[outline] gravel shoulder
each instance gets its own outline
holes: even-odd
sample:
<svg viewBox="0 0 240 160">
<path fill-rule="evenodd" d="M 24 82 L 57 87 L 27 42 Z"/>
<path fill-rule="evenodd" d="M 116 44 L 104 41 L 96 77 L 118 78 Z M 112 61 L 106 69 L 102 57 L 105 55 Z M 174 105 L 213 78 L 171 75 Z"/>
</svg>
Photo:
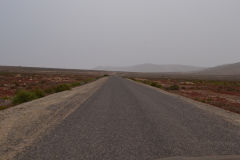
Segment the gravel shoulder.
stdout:
<svg viewBox="0 0 240 160">
<path fill-rule="evenodd" d="M 173 96 L 165 94 L 151 88 L 140 85 L 116 76 L 112 76 L 107 81 L 100 89 L 83 104 L 40 140 L 24 150 L 25 151 L 15 157 L 18 160 L 52 160 L 50 159 L 67 160 L 154 160 L 163 158 L 171 160 L 184 160 L 185 156 L 189 160 L 198 159 L 215 160 L 219 159 L 226 155 L 236 158 L 240 153 L 240 127 L 230 123 L 214 113 L 199 108 L 192 104 Z"/>
<path fill-rule="evenodd" d="M 73 88 L 72 90 L 54 94 L 48 96 L 43 98 L 39 99 L 26 103 L 4 110 L 0 111 L 0 160 L 6 160 L 14 158 L 14 156 L 20 152 L 26 147 L 30 146 L 33 142 L 38 140 L 42 136 L 44 135 L 73 112 L 104 84 L 107 78 L 101 78 L 101 79 L 79 87 Z"/>
<path fill-rule="evenodd" d="M 167 95 L 172 96 L 189 103 L 192 104 L 200 109 L 204 110 L 208 112 L 210 112 L 218 116 L 219 116 L 229 122 L 235 125 L 240 126 L 240 114 L 239 114 L 222 109 L 215 106 L 200 102 L 194 100 L 177 94 L 171 93 L 155 87 L 151 86 L 138 82 L 128 79 L 130 81 L 141 85 L 147 87 L 151 88 L 157 91 Z"/>
</svg>

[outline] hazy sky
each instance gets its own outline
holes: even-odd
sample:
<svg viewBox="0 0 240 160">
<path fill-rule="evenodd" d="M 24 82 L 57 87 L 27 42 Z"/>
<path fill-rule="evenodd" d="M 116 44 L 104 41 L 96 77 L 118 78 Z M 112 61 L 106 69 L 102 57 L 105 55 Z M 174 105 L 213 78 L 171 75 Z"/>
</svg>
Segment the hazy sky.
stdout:
<svg viewBox="0 0 240 160">
<path fill-rule="evenodd" d="M 212 66 L 220 64 L 240 61 L 240 0 L 0 0 L 0 65 L 10 65 L 79 68 L 92 68 L 96 66 L 115 65 L 129 65 L 145 63 L 164 64 L 181 64 L 203 66 Z"/>
</svg>

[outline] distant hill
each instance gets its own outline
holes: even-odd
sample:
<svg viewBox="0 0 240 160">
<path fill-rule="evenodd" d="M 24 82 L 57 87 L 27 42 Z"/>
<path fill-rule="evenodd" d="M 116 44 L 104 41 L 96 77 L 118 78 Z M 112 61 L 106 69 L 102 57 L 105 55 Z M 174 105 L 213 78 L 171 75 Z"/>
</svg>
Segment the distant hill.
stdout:
<svg viewBox="0 0 240 160">
<path fill-rule="evenodd" d="M 230 64 L 227 64 L 214 67 L 208 68 L 199 72 L 196 72 L 196 74 L 214 75 L 240 75 L 240 62 L 236 63 Z"/>
<path fill-rule="evenodd" d="M 90 70 L 78 69 L 73 69 L 55 68 L 48 68 L 36 67 L 32 67 L 14 66 L 1 66 L 0 64 L 0 73 L 33 73 L 53 74 L 80 74 L 82 75 L 97 74 L 101 75 L 106 74 L 111 74 L 111 72 L 99 71 Z"/>
<path fill-rule="evenodd" d="M 109 66 L 103 66 L 94 68 L 94 70 L 99 70 L 112 71 L 116 71 L 133 72 L 193 72 L 200 71 L 204 69 L 206 69 L 205 68 L 193 66 L 183 65 L 174 65 L 176 64 L 165 65 L 147 64 L 138 64 L 140 65 L 128 66 L 117 67 Z"/>
</svg>

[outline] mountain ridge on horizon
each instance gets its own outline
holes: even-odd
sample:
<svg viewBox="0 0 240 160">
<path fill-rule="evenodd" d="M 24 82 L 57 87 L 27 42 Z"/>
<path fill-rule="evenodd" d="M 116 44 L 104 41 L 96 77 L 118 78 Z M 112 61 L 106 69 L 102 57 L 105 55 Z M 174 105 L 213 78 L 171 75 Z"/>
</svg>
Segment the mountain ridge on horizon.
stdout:
<svg viewBox="0 0 240 160">
<path fill-rule="evenodd" d="M 163 73 L 176 73 L 187 73 L 205 75 L 240 75 L 240 62 L 234 62 L 236 63 L 231 63 L 219 65 L 212 67 L 201 67 L 188 65 L 170 64 L 154 64 L 148 63 L 130 66 L 102 66 L 94 68 L 96 70 L 114 71 L 133 72 L 149 72 L 158 73 L 156 72 Z"/>
<path fill-rule="evenodd" d="M 195 72 L 195 74 L 199 74 L 212 75 L 240 75 L 240 62 L 234 62 L 236 63 L 231 63 L 220 65 L 214 67 L 210 67 L 198 72 Z"/>
<path fill-rule="evenodd" d="M 90 70 L 107 71 L 113 71 L 134 72 L 143 72 L 162 73 L 183 73 L 195 75 L 213 75 L 226 76 L 233 75 L 240 76 L 240 62 L 234 62 L 236 63 L 231 63 L 220 65 L 213 67 L 199 67 L 187 65 L 183 65 L 173 64 L 167 65 L 165 64 L 159 65 L 147 63 L 139 65 L 127 66 L 102 66 L 91 69 L 87 69 L 87 70 L 92 71 Z M 44 68 L 40 67 L 35 67 L 15 66 L 8 66 L 0 65 L 0 71 L 6 71 L 14 69 L 17 69 L 22 71 L 32 69 L 38 70 L 41 69 L 50 70 L 48 69 L 73 70 L 77 71 L 79 70 L 86 71 L 86 69 L 75 69 L 54 68 L 50 68 L 48 67 Z"/>
<path fill-rule="evenodd" d="M 140 64 L 129 66 L 100 66 L 93 68 L 96 70 L 114 71 L 135 72 L 191 72 L 200 71 L 205 69 L 205 67 L 201 67 L 188 65 L 172 64 L 159 64 L 143 63 L 145 64 Z"/>
</svg>

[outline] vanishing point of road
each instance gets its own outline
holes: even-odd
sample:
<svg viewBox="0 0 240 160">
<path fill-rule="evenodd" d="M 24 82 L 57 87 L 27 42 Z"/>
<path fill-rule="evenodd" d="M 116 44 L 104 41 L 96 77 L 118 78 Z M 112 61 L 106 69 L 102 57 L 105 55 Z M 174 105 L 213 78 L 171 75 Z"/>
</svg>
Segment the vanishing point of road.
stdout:
<svg viewBox="0 0 240 160">
<path fill-rule="evenodd" d="M 185 156 L 229 155 L 235 155 L 240 154 L 240 128 L 212 113 L 200 109 L 192 104 L 177 98 L 160 92 L 150 87 L 138 84 L 129 80 L 118 77 L 110 77 L 102 87 L 74 112 L 67 117 L 63 122 L 32 146 L 27 149 L 23 154 L 18 156 L 18 159 L 27 160 L 90 160 L 152 160 L 166 157 Z"/>
</svg>

